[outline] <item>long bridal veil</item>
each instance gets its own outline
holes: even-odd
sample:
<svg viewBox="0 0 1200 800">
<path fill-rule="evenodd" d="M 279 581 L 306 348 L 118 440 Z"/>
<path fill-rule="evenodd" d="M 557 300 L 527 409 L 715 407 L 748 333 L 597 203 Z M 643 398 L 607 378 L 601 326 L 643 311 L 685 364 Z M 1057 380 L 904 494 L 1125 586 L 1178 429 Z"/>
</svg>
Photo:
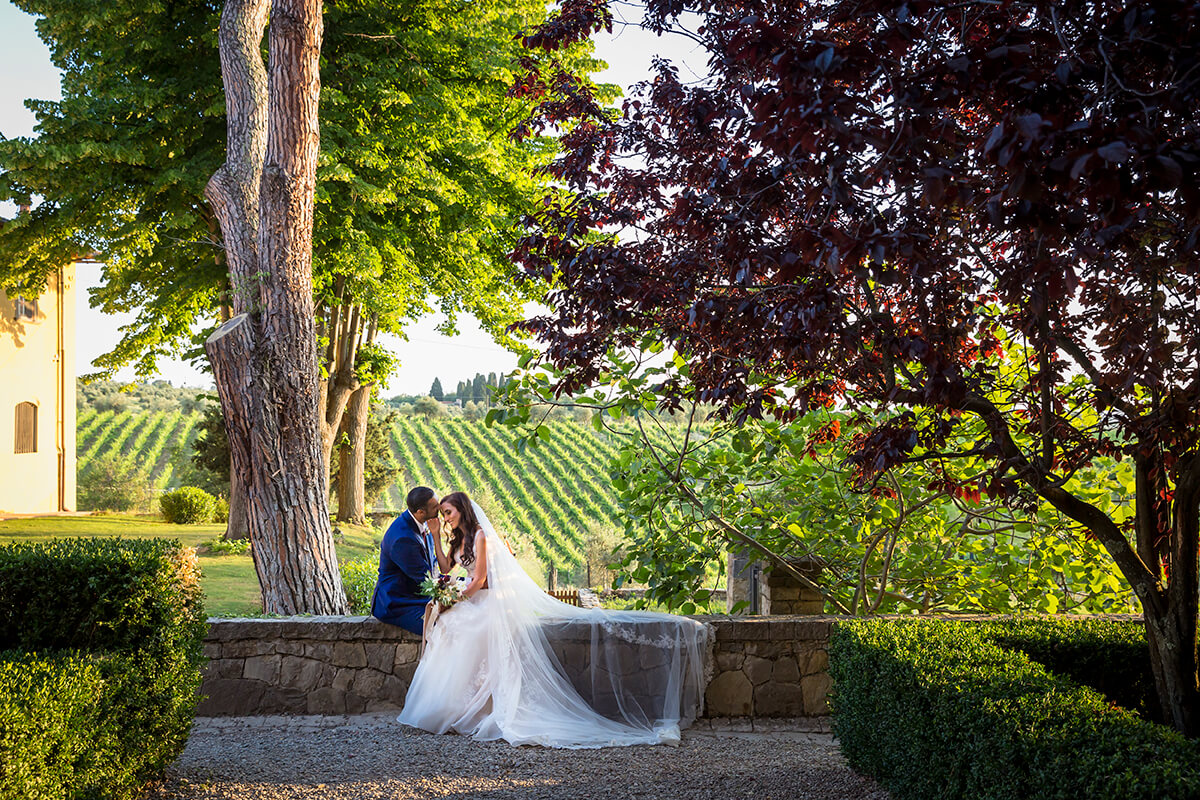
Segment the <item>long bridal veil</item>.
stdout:
<svg viewBox="0 0 1200 800">
<path fill-rule="evenodd" d="M 660 613 L 579 608 L 556 600 L 540 588 L 521 567 L 477 503 L 471 502 L 487 538 L 488 616 L 485 624 L 488 638 L 488 681 L 492 687 L 491 709 L 474 735 L 486 739 L 502 738 L 516 744 L 540 744 L 558 747 L 599 747 L 625 744 L 678 742 L 680 726 L 689 724 L 700 711 L 704 688 L 704 669 L 711 628 L 693 619 Z"/>
</svg>

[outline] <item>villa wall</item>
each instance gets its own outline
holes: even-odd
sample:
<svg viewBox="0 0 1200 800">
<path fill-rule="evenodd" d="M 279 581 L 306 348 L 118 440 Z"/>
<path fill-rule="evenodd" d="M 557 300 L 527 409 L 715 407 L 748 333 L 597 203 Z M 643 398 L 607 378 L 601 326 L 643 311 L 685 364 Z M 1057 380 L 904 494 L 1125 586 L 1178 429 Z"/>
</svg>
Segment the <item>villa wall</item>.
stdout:
<svg viewBox="0 0 1200 800">
<path fill-rule="evenodd" d="M 203 673 L 201 716 L 241 716 L 275 714 L 346 714 L 400 709 L 418 661 L 419 638 L 369 617 L 295 617 L 276 619 L 212 619 L 204 650 L 210 660 Z M 803 617 L 695 617 L 712 625 L 714 631 L 706 671 L 706 717 L 791 717 L 828 715 L 827 641 L 836 617 L 807 616 Z M 571 640 L 554 643 L 568 671 L 576 661 Z M 628 661 L 633 670 L 644 655 L 631 651 Z"/>
<path fill-rule="evenodd" d="M 0 289 L 0 477 L 0 512 L 24 513 L 52 513 L 76 509 L 75 265 L 68 265 L 50 274 L 46 291 L 33 302 L 19 304 Z M 18 434 L 18 428 L 26 419 L 17 408 L 24 406 L 35 409 L 36 423 Z"/>
</svg>

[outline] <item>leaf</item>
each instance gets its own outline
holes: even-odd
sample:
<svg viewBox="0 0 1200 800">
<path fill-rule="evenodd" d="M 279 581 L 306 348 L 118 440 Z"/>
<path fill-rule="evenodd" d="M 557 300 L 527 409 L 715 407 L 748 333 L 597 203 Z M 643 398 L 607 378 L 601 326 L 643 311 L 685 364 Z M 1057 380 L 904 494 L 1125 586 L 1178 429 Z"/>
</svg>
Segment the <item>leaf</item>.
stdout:
<svg viewBox="0 0 1200 800">
<path fill-rule="evenodd" d="M 831 65 L 834 57 L 834 48 L 830 47 L 822 52 L 815 60 L 814 64 L 817 70 L 823 73 L 827 72 Z"/>
<path fill-rule="evenodd" d="M 987 156 L 1000 145 L 1004 134 L 1004 126 L 1002 122 L 994 127 L 985 143 L 983 152 Z"/>
<path fill-rule="evenodd" d="M 1129 146 L 1123 141 L 1117 140 L 1101 147 L 1096 150 L 1097 154 L 1106 161 L 1112 163 L 1121 163 L 1128 159 L 1131 153 Z"/>
</svg>

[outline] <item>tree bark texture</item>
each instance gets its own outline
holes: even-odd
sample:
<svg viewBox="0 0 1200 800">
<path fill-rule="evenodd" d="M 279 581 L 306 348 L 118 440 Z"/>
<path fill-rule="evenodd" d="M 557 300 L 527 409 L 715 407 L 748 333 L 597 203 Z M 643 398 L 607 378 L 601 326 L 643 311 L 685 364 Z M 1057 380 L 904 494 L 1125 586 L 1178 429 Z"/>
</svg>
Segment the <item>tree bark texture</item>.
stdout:
<svg viewBox="0 0 1200 800">
<path fill-rule="evenodd" d="M 339 278 L 335 288 L 335 303 L 318 309 L 317 322 L 321 336 L 326 340 L 324 359 L 327 377 L 321 380 L 320 395 L 320 411 L 323 457 L 327 465 L 331 465 L 333 449 L 343 424 L 343 419 L 350 397 L 361 385 L 356 372 L 358 350 L 364 340 L 364 325 L 366 318 L 360 305 L 346 297 L 344 279 Z M 365 341 L 373 341 L 374 326 Z"/>
<path fill-rule="evenodd" d="M 328 513 L 327 472 L 321 449 L 311 258 L 313 200 L 318 144 L 319 53 L 322 29 L 320 0 L 276 0 L 269 8 L 268 70 L 262 82 L 260 46 L 268 9 L 264 0 L 229 0 L 222 15 L 220 45 L 227 100 L 229 147 L 227 163 L 210 180 L 208 196 L 222 225 L 232 281 L 237 287 L 239 265 L 248 265 L 253 302 L 214 333 L 206 344 L 223 408 L 233 458 L 245 489 L 252 552 L 267 613 L 345 614 L 346 610 Z M 255 182 L 255 163 L 262 164 Z"/>
<path fill-rule="evenodd" d="M 365 524 L 365 464 L 366 434 L 373 386 L 360 386 L 353 394 L 347 406 L 341 429 L 343 436 L 339 449 L 338 520 L 355 524 Z"/>
<path fill-rule="evenodd" d="M 226 532 L 224 536 L 225 540 L 244 540 L 249 538 L 248 506 L 245 486 L 240 473 L 231 460 L 230 479 L 229 512 Z"/>
</svg>

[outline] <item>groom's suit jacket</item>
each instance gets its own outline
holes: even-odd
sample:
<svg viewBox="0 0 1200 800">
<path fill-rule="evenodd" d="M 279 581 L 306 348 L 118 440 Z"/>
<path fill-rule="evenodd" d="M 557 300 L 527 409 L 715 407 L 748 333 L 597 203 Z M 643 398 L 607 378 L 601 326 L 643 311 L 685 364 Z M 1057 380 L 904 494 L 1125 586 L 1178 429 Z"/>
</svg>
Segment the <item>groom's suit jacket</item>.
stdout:
<svg viewBox="0 0 1200 800">
<path fill-rule="evenodd" d="M 372 614 L 381 621 L 401 627 L 419 635 L 422 631 L 424 610 L 429 598 L 421 594 L 419 585 L 429 575 L 430 559 L 420 526 L 409 512 L 405 511 L 388 527 L 381 544 L 379 574 L 372 605 Z"/>
</svg>

